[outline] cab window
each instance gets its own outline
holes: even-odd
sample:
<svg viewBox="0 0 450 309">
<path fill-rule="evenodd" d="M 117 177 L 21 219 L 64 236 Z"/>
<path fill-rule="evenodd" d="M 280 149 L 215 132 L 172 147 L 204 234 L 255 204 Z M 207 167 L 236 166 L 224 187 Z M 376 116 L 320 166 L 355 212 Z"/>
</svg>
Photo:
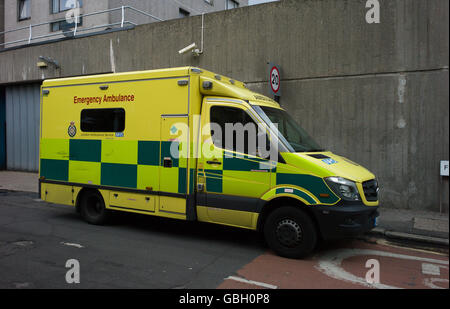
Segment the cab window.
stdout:
<svg viewBox="0 0 450 309">
<path fill-rule="evenodd" d="M 254 120 L 243 110 L 239 108 L 224 106 L 213 106 L 210 110 L 211 133 L 212 141 L 216 147 L 236 152 L 252 155 L 257 155 L 258 143 L 258 127 Z"/>
</svg>

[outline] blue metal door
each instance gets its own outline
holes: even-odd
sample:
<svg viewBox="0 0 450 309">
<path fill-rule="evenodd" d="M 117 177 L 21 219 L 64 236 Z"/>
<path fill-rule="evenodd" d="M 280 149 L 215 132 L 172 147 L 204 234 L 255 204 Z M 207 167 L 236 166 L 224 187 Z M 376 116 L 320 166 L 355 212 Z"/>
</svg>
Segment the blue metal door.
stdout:
<svg viewBox="0 0 450 309">
<path fill-rule="evenodd" d="M 0 87 L 0 170 L 2 170 L 6 169 L 6 111 L 5 96 L 5 92 L 4 88 Z"/>
</svg>

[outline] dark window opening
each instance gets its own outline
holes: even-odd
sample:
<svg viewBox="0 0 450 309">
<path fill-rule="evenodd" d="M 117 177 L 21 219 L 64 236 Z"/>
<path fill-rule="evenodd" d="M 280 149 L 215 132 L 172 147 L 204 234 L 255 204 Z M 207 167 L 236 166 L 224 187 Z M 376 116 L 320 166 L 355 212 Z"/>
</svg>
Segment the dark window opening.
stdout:
<svg viewBox="0 0 450 309">
<path fill-rule="evenodd" d="M 82 110 L 81 115 L 81 131 L 86 132 L 123 132 L 125 128 L 125 110 L 121 108 L 111 108 L 107 109 L 86 109 Z"/>
<path fill-rule="evenodd" d="M 52 2 L 52 13 L 57 13 L 69 10 L 77 7 L 80 8 L 84 5 L 83 4 L 82 0 L 51 0 Z"/>
<path fill-rule="evenodd" d="M 232 9 L 237 8 L 239 7 L 239 3 L 237 1 L 233 0 L 226 0 L 226 9 Z"/>
<path fill-rule="evenodd" d="M 52 33 L 53 32 L 62 31 L 64 32 L 71 31 L 74 29 L 75 25 L 75 23 L 70 23 L 65 20 L 61 20 L 63 21 L 54 22 L 50 24 Z M 78 17 L 77 27 L 79 27 L 83 25 L 83 19 L 82 17 Z"/>
<path fill-rule="evenodd" d="M 191 13 L 181 8 L 179 8 L 179 16 L 180 18 L 189 17 L 190 14 Z"/>
<path fill-rule="evenodd" d="M 18 21 L 30 19 L 31 17 L 31 0 L 19 0 L 18 3 Z"/>
</svg>

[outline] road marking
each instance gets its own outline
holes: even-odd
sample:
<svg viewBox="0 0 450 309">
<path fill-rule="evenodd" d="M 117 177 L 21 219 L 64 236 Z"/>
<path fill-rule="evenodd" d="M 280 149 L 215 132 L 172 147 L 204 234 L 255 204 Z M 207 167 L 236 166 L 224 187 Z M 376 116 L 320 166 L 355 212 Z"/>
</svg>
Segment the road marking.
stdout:
<svg viewBox="0 0 450 309">
<path fill-rule="evenodd" d="M 34 243 L 33 241 L 23 240 L 21 241 L 17 241 L 12 243 L 12 244 L 22 247 L 27 247 L 33 245 Z"/>
<path fill-rule="evenodd" d="M 277 289 L 278 287 L 274 285 L 269 284 L 255 281 L 245 279 L 240 277 L 230 276 L 224 279 L 227 280 L 232 280 L 240 282 L 245 283 L 252 285 L 260 286 L 269 289 Z"/>
<path fill-rule="evenodd" d="M 426 263 L 422 263 L 422 273 L 426 275 L 435 275 L 440 276 L 440 268 L 438 265 Z"/>
<path fill-rule="evenodd" d="M 22 283 L 14 283 L 15 288 L 20 289 L 24 288 L 28 288 L 32 286 L 31 285 L 29 282 L 24 282 Z"/>
<path fill-rule="evenodd" d="M 442 287 L 435 285 L 436 282 L 447 283 L 448 285 L 449 281 L 448 279 L 434 278 L 427 278 L 425 279 L 424 280 L 424 285 L 429 287 L 433 289 L 448 289 L 443 287 Z"/>
<path fill-rule="evenodd" d="M 401 289 L 398 287 L 377 283 L 367 283 L 365 279 L 352 274 L 343 269 L 341 265 L 342 261 L 350 257 L 371 255 L 380 256 L 425 262 L 444 265 L 449 265 L 448 261 L 419 257 L 380 251 L 376 250 L 358 249 L 342 249 L 331 251 L 323 255 L 319 259 L 319 263 L 314 267 L 328 276 L 338 280 L 341 280 L 373 288 L 384 289 Z"/>
<path fill-rule="evenodd" d="M 67 246 L 71 246 L 79 248 L 83 248 L 83 246 L 79 244 L 73 243 L 60 242 L 62 243 L 60 244 Z"/>
</svg>

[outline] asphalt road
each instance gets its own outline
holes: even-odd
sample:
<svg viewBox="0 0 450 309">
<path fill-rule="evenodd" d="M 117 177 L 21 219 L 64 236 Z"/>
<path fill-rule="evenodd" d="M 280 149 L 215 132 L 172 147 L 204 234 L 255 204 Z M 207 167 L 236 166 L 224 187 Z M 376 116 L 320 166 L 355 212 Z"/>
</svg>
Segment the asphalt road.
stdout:
<svg viewBox="0 0 450 309">
<path fill-rule="evenodd" d="M 122 213 L 114 217 L 111 224 L 104 226 L 96 226 L 85 223 L 71 206 L 53 205 L 38 200 L 36 193 L 0 192 L 0 288 L 28 287 L 33 288 L 177 288 L 213 288 L 219 285 L 223 279 L 264 252 L 265 249 L 258 234 L 249 231 L 228 228 L 216 225 L 174 220 Z M 68 259 L 78 259 L 80 266 L 80 284 L 67 284 L 65 277 L 68 270 L 65 266 Z"/>
<path fill-rule="evenodd" d="M 174 220 L 122 213 L 114 217 L 111 223 L 105 226 L 89 225 L 82 220 L 72 207 L 48 204 L 37 199 L 37 195 L 32 193 L 0 191 L 0 288 L 138 288 L 161 289 L 185 288 L 189 289 L 234 288 L 264 288 L 268 289 L 283 288 L 449 288 L 448 254 L 441 254 L 409 248 L 396 247 L 388 243 L 371 243 L 359 240 L 348 240 L 322 244 L 314 255 L 304 260 L 291 260 L 276 256 L 266 248 L 259 234 L 249 231 L 210 224 Z M 73 269 L 66 266 L 66 261 L 76 258 L 80 268 L 80 283 L 66 283 L 66 274 Z M 375 259 L 379 264 L 379 282 L 369 284 L 365 279 L 370 267 L 365 266 L 369 259 Z"/>
</svg>

